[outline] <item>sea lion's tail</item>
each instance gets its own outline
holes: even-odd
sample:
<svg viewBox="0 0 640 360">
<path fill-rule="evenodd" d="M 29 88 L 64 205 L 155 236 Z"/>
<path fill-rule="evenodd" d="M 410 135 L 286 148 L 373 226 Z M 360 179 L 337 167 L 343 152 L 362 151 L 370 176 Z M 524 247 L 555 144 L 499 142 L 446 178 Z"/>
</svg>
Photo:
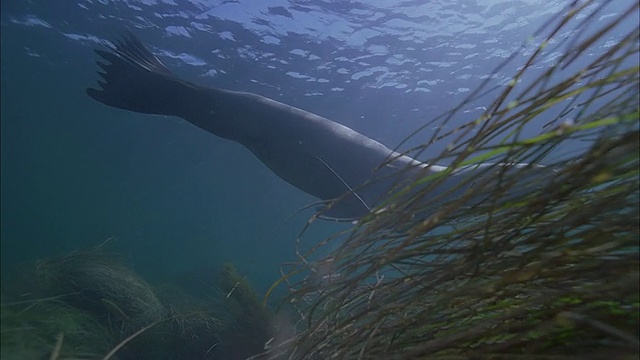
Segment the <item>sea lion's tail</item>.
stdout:
<svg viewBox="0 0 640 360">
<path fill-rule="evenodd" d="M 98 66 L 104 71 L 97 71 L 104 81 L 98 80 L 99 89 L 87 88 L 87 94 L 94 99 L 107 105 L 137 112 L 151 114 L 176 115 L 179 105 L 176 101 L 181 98 L 178 95 L 185 86 L 192 86 L 178 79 L 165 65 L 146 48 L 142 42 L 129 32 L 125 32 L 121 39 L 109 45 L 110 52 L 97 49 L 94 51 L 108 63 L 97 61 Z"/>
</svg>

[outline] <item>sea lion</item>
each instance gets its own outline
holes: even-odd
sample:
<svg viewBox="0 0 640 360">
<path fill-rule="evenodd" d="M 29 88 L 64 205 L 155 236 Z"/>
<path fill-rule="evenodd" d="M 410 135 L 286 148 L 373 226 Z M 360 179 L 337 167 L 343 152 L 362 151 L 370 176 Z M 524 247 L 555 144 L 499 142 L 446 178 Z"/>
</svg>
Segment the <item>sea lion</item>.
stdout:
<svg viewBox="0 0 640 360">
<path fill-rule="evenodd" d="M 104 72 L 97 71 L 104 81 L 98 81 L 100 89 L 88 88 L 87 95 L 106 105 L 141 113 L 177 116 L 217 136 L 243 144 L 279 177 L 301 190 L 331 204 L 320 213 L 321 217 L 339 220 L 356 220 L 367 214 L 384 200 L 394 188 L 413 181 L 419 176 L 424 177 L 444 171 L 446 167 L 434 165 L 429 166 L 392 150 L 380 143 L 350 128 L 323 117 L 256 94 L 200 86 L 179 79 L 131 33 L 126 32 L 121 39 L 108 46 L 110 51 L 94 50 L 106 63 L 98 61 L 98 65 Z M 460 180 L 450 174 L 449 188 Z"/>
</svg>

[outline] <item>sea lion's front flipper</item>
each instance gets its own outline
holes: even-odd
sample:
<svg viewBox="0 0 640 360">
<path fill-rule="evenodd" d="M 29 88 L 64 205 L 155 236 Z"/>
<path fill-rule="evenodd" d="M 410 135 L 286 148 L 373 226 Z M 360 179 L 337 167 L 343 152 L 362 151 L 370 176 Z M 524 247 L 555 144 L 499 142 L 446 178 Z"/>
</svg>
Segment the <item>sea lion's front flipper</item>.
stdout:
<svg viewBox="0 0 640 360">
<path fill-rule="evenodd" d="M 344 193 L 339 197 L 333 200 L 327 200 L 326 206 L 318 208 L 318 216 L 323 219 L 338 221 L 353 221 L 370 212 L 371 208 L 358 192 L 358 189 L 354 189 L 344 178 L 325 161 L 321 157 L 314 155 L 310 155 L 316 159 L 333 174 L 336 178 L 344 187 Z M 357 184 L 358 186 L 363 184 Z"/>
</svg>

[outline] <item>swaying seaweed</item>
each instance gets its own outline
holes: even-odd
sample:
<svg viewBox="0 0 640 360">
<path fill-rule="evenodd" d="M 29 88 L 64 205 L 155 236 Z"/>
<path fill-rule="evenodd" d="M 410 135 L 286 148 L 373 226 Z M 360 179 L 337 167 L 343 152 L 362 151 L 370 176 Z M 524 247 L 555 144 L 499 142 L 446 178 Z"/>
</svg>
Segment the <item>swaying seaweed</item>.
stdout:
<svg viewBox="0 0 640 360">
<path fill-rule="evenodd" d="M 48 260 L 38 261 L 36 268 L 36 276 L 39 282 L 39 287 L 49 296 L 58 296 L 71 306 L 86 311 L 113 329 L 127 336 L 141 327 L 165 318 L 167 313 L 163 305 L 157 297 L 150 285 L 123 263 L 113 254 L 106 252 L 101 245 L 87 250 L 76 251 L 68 255 Z"/>
<path fill-rule="evenodd" d="M 88 314 L 65 303 L 59 298 L 41 298 L 41 299 L 6 302 L 1 303 L 1 315 L 0 358 L 5 359 L 38 359 L 55 358 L 51 356 L 58 342 L 62 342 L 57 349 L 57 359 L 100 359 L 111 347 L 114 339 L 105 327 Z"/>
<path fill-rule="evenodd" d="M 388 202 L 347 231 L 327 239 L 308 250 L 302 250 L 302 236 L 315 220 L 313 216 L 298 238 L 298 262 L 286 268 L 277 284 L 286 283 L 290 292 L 281 309 L 291 309 L 297 318 L 294 337 L 276 340 L 263 358 L 310 359 L 348 359 L 581 358 L 637 358 L 639 351 L 639 135 L 639 29 L 624 30 L 618 24 L 639 17 L 637 1 L 608 22 L 593 29 L 593 21 L 603 15 L 604 5 L 594 1 L 573 1 L 534 36 L 541 40 L 505 87 L 489 89 L 487 81 L 459 107 L 424 126 L 441 130 L 468 103 L 486 100 L 485 114 L 451 131 L 437 130 L 410 154 L 420 155 L 439 139 L 453 139 L 447 149 L 427 163 L 450 163 L 453 170 L 481 163 L 497 164 L 477 168 L 480 180 L 453 201 L 433 191 L 445 175 L 419 180 L 405 191 L 411 197 L 391 196 Z M 622 39 L 606 48 L 604 54 L 592 51 L 614 33 Z M 533 120 L 548 122 L 538 136 L 528 137 Z M 540 68 L 545 71 L 523 86 L 519 81 Z M 549 66 L 549 54 L 561 52 Z M 514 62 L 514 56 L 501 65 L 500 69 Z"/>
<path fill-rule="evenodd" d="M 263 351 L 263 346 L 271 334 L 271 319 L 266 309 L 261 303 L 245 276 L 241 275 L 232 263 L 225 263 L 220 269 L 207 267 L 198 269 L 185 274 L 180 277 L 180 286 L 184 292 L 177 297 L 182 300 L 191 299 L 186 306 L 174 306 L 178 313 L 188 313 L 187 310 L 201 309 L 202 312 L 209 311 L 208 315 L 202 318 L 198 317 L 185 318 L 183 329 L 193 336 L 199 339 L 209 335 L 215 335 L 215 339 L 209 342 L 206 348 L 198 350 L 197 345 L 207 344 L 207 342 L 197 341 L 198 344 L 186 344 L 175 347 L 184 349 L 181 358 L 215 359 L 226 360 L 244 359 Z M 220 319 L 217 324 L 207 324 L 200 321 L 212 318 Z M 210 330 L 210 325 L 215 325 L 215 333 Z M 171 303 L 177 304 L 176 298 Z"/>
<path fill-rule="evenodd" d="M 35 267 L 35 282 L 28 285 L 29 291 L 18 290 L 22 295 L 11 300 L 3 291 L 1 306 L 2 359 L 108 359 L 164 360 L 207 359 L 226 360 L 243 359 L 260 352 L 271 333 L 270 317 L 246 279 L 240 275 L 232 264 L 227 263 L 221 269 L 213 268 L 184 275 L 178 282 L 164 284 L 159 290 L 155 289 L 122 262 L 116 254 L 107 252 L 103 245 L 79 251 L 61 257 L 38 261 Z"/>
</svg>

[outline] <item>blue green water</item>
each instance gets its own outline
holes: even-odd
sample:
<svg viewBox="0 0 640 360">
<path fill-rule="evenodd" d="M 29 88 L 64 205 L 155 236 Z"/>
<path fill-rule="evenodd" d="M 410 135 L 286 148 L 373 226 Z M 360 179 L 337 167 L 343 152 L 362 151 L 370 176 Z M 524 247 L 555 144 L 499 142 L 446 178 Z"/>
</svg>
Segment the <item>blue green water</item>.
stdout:
<svg viewBox="0 0 640 360">
<path fill-rule="evenodd" d="M 262 293 L 279 277 L 279 264 L 295 260 L 295 238 L 312 211 L 308 210 L 278 227 L 292 212 L 316 200 L 280 180 L 243 147 L 199 130 L 181 119 L 142 115 L 107 107 L 87 97 L 84 89 L 97 81 L 94 48 L 124 27 L 133 28 L 161 59 L 180 76 L 205 85 L 255 92 L 327 117 L 351 127 L 392 147 L 427 120 L 454 107 L 489 76 L 499 86 L 509 80 L 513 67 L 494 74 L 496 66 L 525 43 L 537 27 L 562 8 L 554 1 L 523 1 L 467 2 L 457 5 L 446 2 L 404 2 L 401 6 L 383 1 L 367 2 L 290 2 L 274 0 L 266 2 L 165 1 L 68 1 L 37 3 L 13 0 L 2 2 L 1 61 L 1 260 L 3 284 L 39 258 L 54 257 L 111 240 L 113 250 L 124 254 L 132 267 L 147 279 L 158 282 L 195 267 L 232 261 Z M 324 221 L 312 227 L 304 239 L 307 247 L 345 226 Z M 462 108 L 459 124 L 481 114 L 482 100 Z M 631 2 L 619 0 L 604 12 L 610 19 Z M 533 123 L 530 131 L 539 132 L 552 116 Z M 432 129 L 412 140 L 405 147 L 422 143 Z M 615 43 L 615 33 L 606 39 Z"/>
<path fill-rule="evenodd" d="M 30 265 L 34 259 L 63 255 L 78 248 L 91 247 L 112 238 L 112 250 L 125 254 L 129 263 L 147 279 L 159 281 L 194 267 L 233 261 L 260 291 L 277 279 L 279 264 L 293 258 L 292 240 L 310 213 L 296 217 L 276 230 L 277 226 L 292 213 L 314 199 L 282 182 L 240 145 L 219 139 L 178 119 L 147 116 L 108 108 L 95 102 L 84 94 L 84 88 L 95 80 L 95 71 L 90 48 L 65 50 L 64 42 L 51 36 L 15 28 L 4 28 L 2 35 L 2 277 L 11 277 L 21 265 Z M 28 55 L 24 50 L 25 43 L 53 57 L 48 60 Z M 318 235 L 330 233 L 334 227 L 326 223 Z"/>
</svg>

